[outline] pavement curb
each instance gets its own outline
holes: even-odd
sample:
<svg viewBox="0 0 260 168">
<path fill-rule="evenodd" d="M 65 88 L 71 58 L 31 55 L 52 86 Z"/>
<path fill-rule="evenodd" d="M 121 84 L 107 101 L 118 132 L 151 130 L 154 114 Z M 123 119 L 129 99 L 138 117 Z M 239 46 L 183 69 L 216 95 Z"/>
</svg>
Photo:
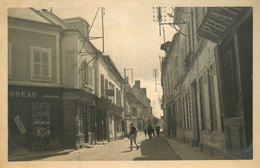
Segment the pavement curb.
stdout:
<svg viewBox="0 0 260 168">
<path fill-rule="evenodd" d="M 61 155 L 69 153 L 75 150 L 73 149 L 66 149 L 68 150 L 56 151 L 48 152 L 44 153 L 46 152 L 36 153 L 30 153 L 27 155 L 25 154 L 21 156 L 22 155 L 18 155 L 16 156 L 14 155 L 8 156 L 8 161 L 19 161 L 28 160 L 32 160 L 36 158 L 47 157 L 58 155 Z"/>
</svg>

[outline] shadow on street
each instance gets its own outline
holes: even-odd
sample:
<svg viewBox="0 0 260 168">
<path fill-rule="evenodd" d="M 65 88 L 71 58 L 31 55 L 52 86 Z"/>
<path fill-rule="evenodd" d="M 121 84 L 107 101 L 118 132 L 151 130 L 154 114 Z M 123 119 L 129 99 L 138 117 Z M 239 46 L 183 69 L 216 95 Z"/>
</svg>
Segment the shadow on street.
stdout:
<svg viewBox="0 0 260 168">
<path fill-rule="evenodd" d="M 143 156 L 134 158 L 134 160 L 181 160 L 181 159 L 172 149 L 165 139 L 164 139 L 160 136 L 155 136 L 151 139 L 147 139 L 143 140 L 140 146 L 141 154 Z"/>
</svg>

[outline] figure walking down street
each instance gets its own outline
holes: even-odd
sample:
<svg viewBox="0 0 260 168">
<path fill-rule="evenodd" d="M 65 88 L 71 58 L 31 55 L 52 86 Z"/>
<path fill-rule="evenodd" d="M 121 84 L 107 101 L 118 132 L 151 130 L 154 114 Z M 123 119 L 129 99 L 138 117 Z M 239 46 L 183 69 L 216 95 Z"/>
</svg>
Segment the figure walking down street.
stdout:
<svg viewBox="0 0 260 168">
<path fill-rule="evenodd" d="M 144 127 L 144 132 L 146 138 L 147 133 L 147 129 L 145 128 Z"/>
<path fill-rule="evenodd" d="M 152 127 L 150 123 L 147 129 L 148 135 L 150 140 L 152 137 L 152 132 L 153 128 Z"/>
<path fill-rule="evenodd" d="M 136 142 L 137 132 L 136 128 L 133 126 L 133 123 L 131 123 L 130 128 L 130 141 L 131 149 L 132 151 L 132 146 L 133 140 L 136 146 L 136 147 L 138 151 L 139 147 Z"/>
<path fill-rule="evenodd" d="M 152 127 L 152 133 L 154 137 L 155 135 L 155 127 Z"/>
<path fill-rule="evenodd" d="M 156 131 L 157 137 L 159 135 L 160 131 L 160 126 L 157 125 L 156 127 Z"/>
</svg>

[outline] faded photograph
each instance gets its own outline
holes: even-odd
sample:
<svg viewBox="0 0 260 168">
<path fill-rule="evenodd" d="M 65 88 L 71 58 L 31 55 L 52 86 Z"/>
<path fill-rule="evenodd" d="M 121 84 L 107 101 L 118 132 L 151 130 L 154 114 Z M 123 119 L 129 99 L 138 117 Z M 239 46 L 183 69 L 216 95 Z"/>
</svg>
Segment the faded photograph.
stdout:
<svg viewBox="0 0 260 168">
<path fill-rule="evenodd" d="M 253 159 L 252 103 L 253 61 L 253 7 L 210 7 L 138 6 L 134 8 L 118 7 L 90 7 L 82 8 L 8 8 L 8 158 L 9 162 L 18 161 L 93 161 L 196 160 L 243 160 Z"/>
</svg>

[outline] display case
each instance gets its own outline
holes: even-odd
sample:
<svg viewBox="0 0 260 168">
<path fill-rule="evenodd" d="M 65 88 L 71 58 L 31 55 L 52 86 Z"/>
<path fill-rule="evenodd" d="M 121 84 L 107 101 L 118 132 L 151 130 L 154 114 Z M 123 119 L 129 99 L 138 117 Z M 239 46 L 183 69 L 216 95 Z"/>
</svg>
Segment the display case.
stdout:
<svg viewBox="0 0 260 168">
<path fill-rule="evenodd" d="M 31 132 L 32 136 L 36 136 L 34 137 L 40 136 L 44 134 L 45 135 L 50 135 L 50 104 L 48 103 L 32 103 L 32 108 L 31 125 Z"/>
</svg>

